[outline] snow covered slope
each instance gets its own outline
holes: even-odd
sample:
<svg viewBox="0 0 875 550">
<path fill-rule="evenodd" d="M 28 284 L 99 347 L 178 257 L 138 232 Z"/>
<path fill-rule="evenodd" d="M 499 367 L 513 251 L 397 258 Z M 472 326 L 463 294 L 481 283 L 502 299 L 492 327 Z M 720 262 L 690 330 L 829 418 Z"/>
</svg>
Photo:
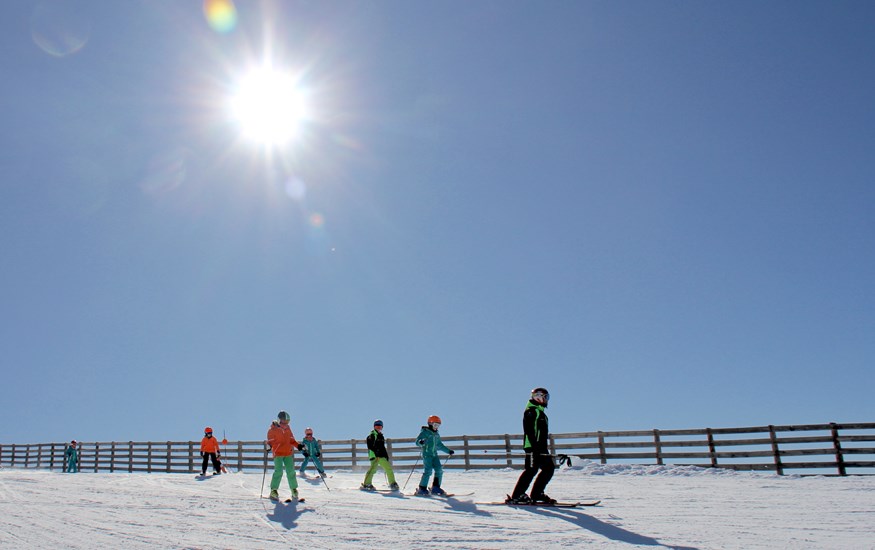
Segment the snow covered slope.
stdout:
<svg viewBox="0 0 875 550">
<path fill-rule="evenodd" d="M 318 479 L 300 480 L 300 492 L 307 502 L 294 505 L 276 504 L 260 497 L 262 474 L 233 474 L 197 481 L 192 474 L 66 474 L 27 470 L 0 470 L 0 548 L 384 548 L 654 548 L 802 548 L 875 549 L 875 477 L 784 477 L 684 467 L 586 465 L 557 471 L 547 493 L 563 500 L 602 499 L 600 507 L 568 509 L 514 508 L 479 504 L 502 499 L 511 490 L 519 471 L 447 471 L 443 485 L 448 491 L 475 494 L 446 500 L 357 491 L 362 473 L 334 472 L 328 492 Z M 411 493 L 419 478 L 415 472 L 405 492 Z M 398 471 L 398 481 L 403 484 L 409 471 Z M 289 494 L 285 481 L 280 496 Z"/>
</svg>

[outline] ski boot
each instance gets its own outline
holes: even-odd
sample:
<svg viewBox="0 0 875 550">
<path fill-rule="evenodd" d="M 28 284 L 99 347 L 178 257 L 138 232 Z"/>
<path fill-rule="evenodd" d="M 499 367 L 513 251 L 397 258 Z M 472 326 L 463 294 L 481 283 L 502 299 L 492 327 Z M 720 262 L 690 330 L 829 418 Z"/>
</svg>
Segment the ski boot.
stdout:
<svg viewBox="0 0 875 550">
<path fill-rule="evenodd" d="M 372 484 L 368 484 L 362 483 L 360 487 L 360 490 L 365 491 L 375 491 L 376 489 Z"/>
<path fill-rule="evenodd" d="M 532 504 L 532 499 L 526 494 L 524 493 L 519 496 L 515 497 L 508 495 L 504 503 L 511 504 Z"/>
<path fill-rule="evenodd" d="M 541 493 L 540 495 L 535 496 L 531 499 L 533 503 L 539 504 L 554 505 L 557 501 L 551 498 L 545 493 Z"/>
<path fill-rule="evenodd" d="M 296 489 L 292 489 L 291 494 L 291 500 L 294 501 L 298 501 L 299 499 L 298 490 Z"/>
<path fill-rule="evenodd" d="M 392 491 L 399 491 L 400 489 L 398 484 L 397 483 L 393 483 L 389 485 L 389 489 Z"/>
<path fill-rule="evenodd" d="M 433 495 L 444 496 L 447 494 L 446 493 L 443 489 L 438 486 L 433 486 L 431 489 L 431 494 Z"/>
<path fill-rule="evenodd" d="M 274 489 L 272 490 L 271 490 L 269 498 L 270 498 L 270 500 L 278 501 L 279 499 L 278 490 Z"/>
<path fill-rule="evenodd" d="M 431 494 L 426 486 L 419 486 L 414 494 L 416 496 L 428 496 Z"/>
</svg>

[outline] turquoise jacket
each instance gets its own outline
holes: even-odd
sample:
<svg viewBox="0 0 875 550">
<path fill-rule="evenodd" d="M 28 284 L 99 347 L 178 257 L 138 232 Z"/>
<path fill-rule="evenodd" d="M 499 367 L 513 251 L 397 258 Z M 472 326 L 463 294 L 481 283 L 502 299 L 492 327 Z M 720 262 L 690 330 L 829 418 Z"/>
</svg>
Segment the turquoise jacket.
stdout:
<svg viewBox="0 0 875 550">
<path fill-rule="evenodd" d="M 437 456 L 437 451 L 440 450 L 447 453 L 451 452 L 449 448 L 444 445 L 438 432 L 427 426 L 423 426 L 419 435 L 416 441 L 416 445 L 421 447 L 423 459 Z"/>
<path fill-rule="evenodd" d="M 319 457 L 321 454 L 321 449 L 317 439 L 310 437 L 306 437 L 299 443 L 299 450 L 303 451 L 306 450 L 307 456 L 314 457 Z"/>
</svg>

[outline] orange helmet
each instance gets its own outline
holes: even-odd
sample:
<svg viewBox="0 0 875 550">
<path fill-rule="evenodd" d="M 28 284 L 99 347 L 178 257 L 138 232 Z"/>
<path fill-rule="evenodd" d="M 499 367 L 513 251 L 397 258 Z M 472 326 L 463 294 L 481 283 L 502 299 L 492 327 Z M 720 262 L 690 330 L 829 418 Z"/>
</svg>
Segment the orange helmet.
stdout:
<svg viewBox="0 0 875 550">
<path fill-rule="evenodd" d="M 207 433 L 211 434 L 213 433 L 213 429 L 211 427 L 207 427 L 204 429 L 204 433 L 207 434 Z"/>
<path fill-rule="evenodd" d="M 430 424 L 434 423 L 441 424 L 441 420 L 439 416 L 435 415 L 432 415 L 428 417 L 427 423 Z"/>
</svg>

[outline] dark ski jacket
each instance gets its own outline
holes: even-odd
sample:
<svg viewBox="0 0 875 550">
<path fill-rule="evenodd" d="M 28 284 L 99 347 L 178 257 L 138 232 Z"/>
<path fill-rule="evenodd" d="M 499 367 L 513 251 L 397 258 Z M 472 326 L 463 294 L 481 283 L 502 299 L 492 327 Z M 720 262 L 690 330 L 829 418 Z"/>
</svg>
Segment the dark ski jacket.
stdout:
<svg viewBox="0 0 875 550">
<path fill-rule="evenodd" d="M 369 459 L 380 458 L 389 458 L 385 443 L 385 439 L 382 433 L 381 433 L 376 430 L 372 430 L 372 431 L 367 438 L 368 453 Z"/>
<path fill-rule="evenodd" d="M 544 406 L 530 400 L 528 403 L 523 415 L 523 425 L 524 439 L 523 446 L 526 453 L 533 452 L 539 454 L 549 454 L 548 421 Z"/>
</svg>

